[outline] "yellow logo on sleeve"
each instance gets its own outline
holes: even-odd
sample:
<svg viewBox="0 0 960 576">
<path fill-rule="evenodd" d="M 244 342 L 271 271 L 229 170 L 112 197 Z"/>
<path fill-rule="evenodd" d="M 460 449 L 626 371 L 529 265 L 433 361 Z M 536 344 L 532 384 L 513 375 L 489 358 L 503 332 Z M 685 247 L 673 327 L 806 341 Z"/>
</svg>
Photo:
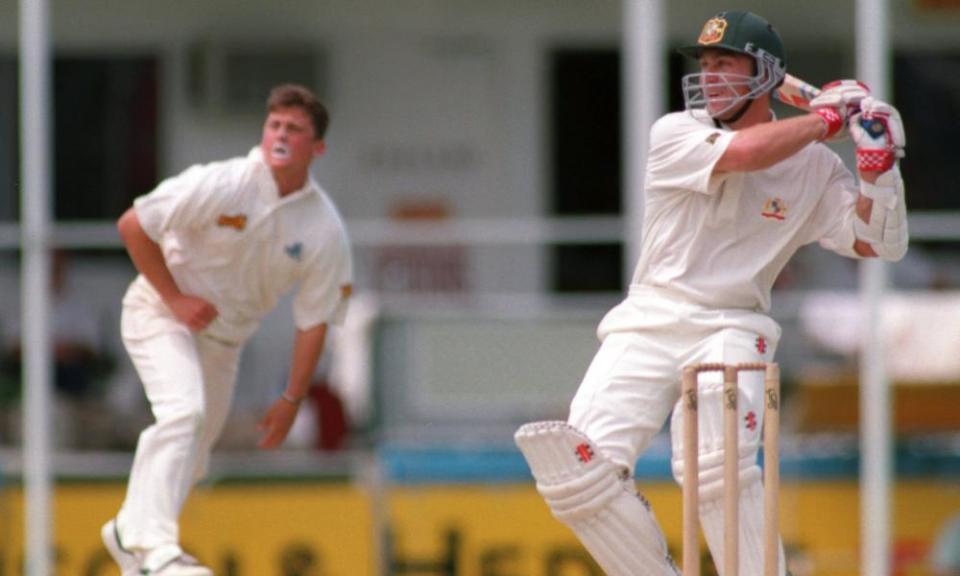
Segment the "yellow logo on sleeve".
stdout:
<svg viewBox="0 0 960 576">
<path fill-rule="evenodd" d="M 221 227 L 230 227 L 240 231 L 245 229 L 247 222 L 247 216 L 244 214 L 231 215 L 223 214 L 217 218 L 217 225 Z"/>
</svg>

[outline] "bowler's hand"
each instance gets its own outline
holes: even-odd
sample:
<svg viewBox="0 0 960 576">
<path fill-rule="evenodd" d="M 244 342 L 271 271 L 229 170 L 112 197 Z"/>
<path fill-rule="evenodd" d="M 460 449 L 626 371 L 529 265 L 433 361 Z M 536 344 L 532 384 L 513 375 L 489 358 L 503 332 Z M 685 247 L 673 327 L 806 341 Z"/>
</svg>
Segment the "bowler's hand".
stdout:
<svg viewBox="0 0 960 576">
<path fill-rule="evenodd" d="M 295 420 L 299 407 L 299 403 L 293 403 L 283 398 L 279 398 L 274 402 L 258 425 L 258 430 L 263 434 L 258 444 L 258 448 L 269 449 L 276 448 L 285 440 Z"/>
<path fill-rule="evenodd" d="M 217 309 L 210 303 L 202 298 L 185 294 L 180 294 L 166 302 L 169 307 L 176 318 L 194 332 L 199 332 L 206 328 L 218 315 Z"/>
</svg>

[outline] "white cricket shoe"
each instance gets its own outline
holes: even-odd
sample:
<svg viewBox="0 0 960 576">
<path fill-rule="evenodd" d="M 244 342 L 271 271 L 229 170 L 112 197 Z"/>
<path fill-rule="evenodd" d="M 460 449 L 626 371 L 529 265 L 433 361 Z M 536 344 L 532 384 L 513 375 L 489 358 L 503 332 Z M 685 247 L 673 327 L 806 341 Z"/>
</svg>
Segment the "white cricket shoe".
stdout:
<svg viewBox="0 0 960 576">
<path fill-rule="evenodd" d="M 138 571 L 134 575 L 147 576 L 213 576 L 213 572 L 208 568 L 201 565 L 197 559 L 186 553 L 177 545 L 167 545 L 151 550 L 144 555 Z"/>
<path fill-rule="evenodd" d="M 101 536 L 103 543 L 110 555 L 120 568 L 122 576 L 139 576 L 139 564 L 133 552 L 124 548 L 121 542 L 119 532 L 116 525 L 116 519 L 111 519 L 101 527 Z"/>
</svg>

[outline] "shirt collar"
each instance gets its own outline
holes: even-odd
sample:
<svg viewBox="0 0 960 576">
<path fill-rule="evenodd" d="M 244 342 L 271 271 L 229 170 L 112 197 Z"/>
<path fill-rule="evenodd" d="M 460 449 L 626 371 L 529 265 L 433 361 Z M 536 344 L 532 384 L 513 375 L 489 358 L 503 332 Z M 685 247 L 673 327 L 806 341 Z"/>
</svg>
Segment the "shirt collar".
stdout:
<svg viewBox="0 0 960 576">
<path fill-rule="evenodd" d="M 292 202 L 310 195 L 319 191 L 319 187 L 312 175 L 309 175 L 303 187 L 285 196 L 281 197 L 275 180 L 269 167 L 264 160 L 261 148 L 258 144 L 250 150 L 247 157 L 256 167 L 257 176 L 260 186 L 261 198 L 268 204 Z"/>
<path fill-rule="evenodd" d="M 734 130 L 726 124 L 722 122 L 715 118 L 711 118 L 714 124 L 717 128 L 721 128 L 727 130 Z M 776 121 L 777 117 L 776 113 L 771 107 L 769 111 L 770 113 L 770 121 Z"/>
</svg>

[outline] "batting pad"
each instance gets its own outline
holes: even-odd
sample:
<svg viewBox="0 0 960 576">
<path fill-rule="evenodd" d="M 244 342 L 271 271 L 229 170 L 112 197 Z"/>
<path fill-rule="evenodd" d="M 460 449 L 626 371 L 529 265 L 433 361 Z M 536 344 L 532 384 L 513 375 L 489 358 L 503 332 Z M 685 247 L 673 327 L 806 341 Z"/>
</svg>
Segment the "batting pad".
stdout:
<svg viewBox="0 0 960 576">
<path fill-rule="evenodd" d="M 525 457 L 537 482 L 537 488 L 556 518 L 569 526 L 605 572 L 611 576 L 677 576 L 678 572 L 667 550 L 666 542 L 648 503 L 635 490 L 625 471 L 606 458 L 587 437 L 575 428 L 562 421 L 543 421 L 524 425 L 515 434 L 515 442 Z"/>
<path fill-rule="evenodd" d="M 724 482 L 724 453 L 720 451 L 714 451 L 706 454 L 700 454 L 698 461 L 699 496 L 701 503 L 722 499 Z M 756 445 L 751 446 L 740 446 L 738 462 L 739 482 L 742 490 L 747 486 L 755 482 L 759 482 L 762 475 L 762 471 L 756 462 L 757 458 Z M 675 457 L 672 462 L 673 475 L 679 485 L 683 486 L 683 462 L 682 453 L 675 452 Z"/>
</svg>

